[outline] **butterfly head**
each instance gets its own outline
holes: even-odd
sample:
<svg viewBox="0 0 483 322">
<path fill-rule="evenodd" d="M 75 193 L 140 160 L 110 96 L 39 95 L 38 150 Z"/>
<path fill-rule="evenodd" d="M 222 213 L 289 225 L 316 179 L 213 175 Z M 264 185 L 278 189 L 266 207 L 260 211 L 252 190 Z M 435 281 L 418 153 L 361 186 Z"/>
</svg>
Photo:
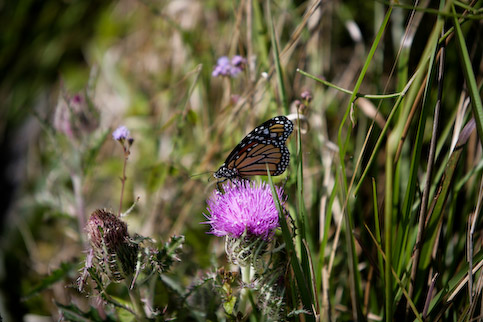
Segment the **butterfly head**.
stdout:
<svg viewBox="0 0 483 322">
<path fill-rule="evenodd" d="M 233 169 L 229 169 L 224 163 L 213 175 L 215 178 L 220 179 L 222 178 L 231 179 L 239 176 L 238 172 L 235 168 Z"/>
</svg>

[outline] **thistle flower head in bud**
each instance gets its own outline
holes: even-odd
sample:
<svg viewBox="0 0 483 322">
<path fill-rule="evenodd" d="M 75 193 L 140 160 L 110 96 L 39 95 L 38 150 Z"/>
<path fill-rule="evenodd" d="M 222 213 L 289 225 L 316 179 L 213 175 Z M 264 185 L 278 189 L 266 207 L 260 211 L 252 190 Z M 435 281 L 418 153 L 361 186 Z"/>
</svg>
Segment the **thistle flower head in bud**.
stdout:
<svg viewBox="0 0 483 322">
<path fill-rule="evenodd" d="M 132 242 L 128 233 L 127 224 L 114 214 L 106 210 L 97 209 L 90 217 L 86 228 L 88 236 L 94 255 L 94 262 L 108 277 L 112 281 L 120 281 L 124 279 L 134 272 L 137 257 L 138 245 Z"/>
<path fill-rule="evenodd" d="M 99 125 L 99 112 L 84 94 L 80 93 L 74 95 L 63 92 L 59 97 L 57 105 L 55 110 L 53 124 L 55 129 L 59 132 L 71 139 L 79 139 L 97 129 Z"/>
<path fill-rule="evenodd" d="M 301 94 L 302 101 L 303 99 L 306 103 L 310 103 L 312 100 L 312 95 L 310 91 L 306 90 L 304 90 Z"/>
</svg>

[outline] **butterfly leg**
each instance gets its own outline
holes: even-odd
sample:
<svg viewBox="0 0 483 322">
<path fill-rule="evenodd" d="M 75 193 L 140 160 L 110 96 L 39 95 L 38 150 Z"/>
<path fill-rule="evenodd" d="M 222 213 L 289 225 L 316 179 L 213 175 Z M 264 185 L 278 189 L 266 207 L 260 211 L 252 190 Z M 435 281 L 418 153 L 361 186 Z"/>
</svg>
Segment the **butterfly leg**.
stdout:
<svg viewBox="0 0 483 322">
<path fill-rule="evenodd" d="M 221 193 L 223 193 L 223 190 L 221 188 L 221 184 L 226 181 L 227 181 L 226 177 L 224 180 L 219 181 L 218 180 L 216 184 L 218 192 Z"/>
</svg>

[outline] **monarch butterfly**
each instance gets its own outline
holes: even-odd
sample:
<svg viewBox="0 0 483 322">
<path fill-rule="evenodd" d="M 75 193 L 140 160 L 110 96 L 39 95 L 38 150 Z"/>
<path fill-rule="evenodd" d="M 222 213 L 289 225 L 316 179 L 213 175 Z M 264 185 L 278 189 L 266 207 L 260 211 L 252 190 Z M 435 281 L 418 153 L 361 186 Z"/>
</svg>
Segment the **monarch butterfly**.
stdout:
<svg viewBox="0 0 483 322">
<path fill-rule="evenodd" d="M 222 165 L 214 174 L 214 178 L 224 178 L 229 180 L 248 176 L 263 175 L 267 175 L 267 165 L 271 176 L 277 176 L 283 173 L 289 164 L 290 154 L 288 149 L 285 144 L 287 139 L 293 130 L 293 124 L 286 116 L 278 116 L 269 120 L 258 126 L 245 137 L 233 150 Z"/>
</svg>

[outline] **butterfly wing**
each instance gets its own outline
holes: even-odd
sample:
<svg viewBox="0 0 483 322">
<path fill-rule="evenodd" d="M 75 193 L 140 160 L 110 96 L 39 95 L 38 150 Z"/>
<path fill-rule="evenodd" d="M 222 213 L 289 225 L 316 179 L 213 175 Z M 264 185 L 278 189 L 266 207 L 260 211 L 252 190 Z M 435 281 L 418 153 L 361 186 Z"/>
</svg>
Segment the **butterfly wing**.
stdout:
<svg viewBox="0 0 483 322">
<path fill-rule="evenodd" d="M 290 154 L 285 144 L 287 139 L 293 130 L 293 123 L 284 116 L 278 116 L 269 120 L 258 126 L 245 137 L 233 150 L 227 158 L 225 162 L 214 175 L 217 179 L 224 177 L 228 179 L 239 177 L 258 175 L 266 175 L 266 171 L 267 164 L 271 175 L 277 176 L 284 172 L 288 165 L 290 158 Z"/>
<path fill-rule="evenodd" d="M 236 165 L 235 161 L 235 165 L 241 177 L 259 175 L 267 175 L 267 164 L 271 175 L 273 176 L 277 176 L 283 173 L 289 164 L 290 156 L 288 149 L 285 145 L 277 146 L 271 144 L 265 146 L 255 153 L 254 154 L 250 154 Z M 253 149 L 256 149 L 259 145 L 258 146 Z"/>
</svg>

